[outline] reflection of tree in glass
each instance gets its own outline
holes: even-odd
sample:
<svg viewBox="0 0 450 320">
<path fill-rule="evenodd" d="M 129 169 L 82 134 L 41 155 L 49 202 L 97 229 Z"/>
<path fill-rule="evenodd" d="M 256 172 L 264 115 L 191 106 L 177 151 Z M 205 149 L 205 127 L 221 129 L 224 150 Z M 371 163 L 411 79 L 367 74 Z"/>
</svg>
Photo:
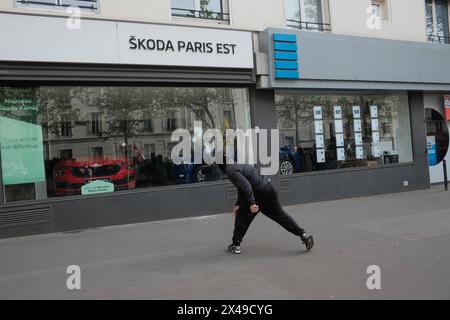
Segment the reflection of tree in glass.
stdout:
<svg viewBox="0 0 450 320">
<path fill-rule="evenodd" d="M 200 16 L 201 18 L 212 19 L 220 20 L 224 19 L 223 13 L 222 0 L 213 0 L 213 3 L 211 3 L 211 0 L 200 0 Z"/>
<path fill-rule="evenodd" d="M 111 137 L 123 136 L 125 159 L 128 159 L 129 138 L 134 136 L 141 131 L 141 125 L 144 120 L 141 113 L 152 109 L 157 105 L 158 99 L 158 91 L 148 88 L 122 87 L 104 87 L 99 98 L 98 104 L 104 115 L 107 129 L 98 134 L 105 140 Z"/>
<path fill-rule="evenodd" d="M 304 0 L 304 6 L 305 16 L 304 18 L 305 22 L 317 23 L 321 23 L 322 21 L 321 8 L 321 0 Z M 318 26 L 312 26 L 315 28 Z"/>
<path fill-rule="evenodd" d="M 175 105 L 180 108 L 186 108 L 194 113 L 197 119 L 201 120 L 206 128 L 216 129 L 218 124 L 212 108 L 217 108 L 224 105 L 234 105 L 234 100 L 231 94 L 231 90 L 223 88 L 216 88 L 212 89 L 206 88 L 177 88 L 175 89 L 170 89 L 169 94 L 165 100 L 169 102 L 172 101 L 172 105 Z"/>
<path fill-rule="evenodd" d="M 80 110 L 72 107 L 74 100 L 85 102 L 89 94 L 89 90 L 84 87 L 41 87 L 38 93 L 38 104 L 41 108 L 40 117 L 40 123 L 44 131 L 60 136 L 61 136 L 63 126 L 71 130 L 75 127 L 84 125 L 88 122 L 80 118 Z"/>
<path fill-rule="evenodd" d="M 282 127 L 285 124 L 295 127 L 296 132 L 295 137 L 295 144 L 299 144 L 300 140 L 299 132 L 299 128 L 301 124 L 307 124 L 313 121 L 313 106 L 319 106 L 321 100 L 319 96 L 287 95 L 280 95 L 276 97 L 276 106 L 277 118 L 280 123 Z"/>
<path fill-rule="evenodd" d="M 200 0 L 200 17 L 205 18 L 211 18 L 213 14 L 213 12 L 208 8 L 210 0 Z"/>
</svg>

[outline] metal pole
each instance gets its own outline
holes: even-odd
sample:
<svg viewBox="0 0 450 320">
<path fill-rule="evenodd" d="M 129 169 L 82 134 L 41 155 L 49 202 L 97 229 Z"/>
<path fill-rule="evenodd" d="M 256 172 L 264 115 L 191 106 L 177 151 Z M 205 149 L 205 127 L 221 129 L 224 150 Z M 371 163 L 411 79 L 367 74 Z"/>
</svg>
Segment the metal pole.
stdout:
<svg viewBox="0 0 450 320">
<path fill-rule="evenodd" d="M 446 161 L 444 158 L 443 163 L 444 179 L 445 192 L 446 191 L 448 191 L 448 186 L 447 169 Z"/>
</svg>

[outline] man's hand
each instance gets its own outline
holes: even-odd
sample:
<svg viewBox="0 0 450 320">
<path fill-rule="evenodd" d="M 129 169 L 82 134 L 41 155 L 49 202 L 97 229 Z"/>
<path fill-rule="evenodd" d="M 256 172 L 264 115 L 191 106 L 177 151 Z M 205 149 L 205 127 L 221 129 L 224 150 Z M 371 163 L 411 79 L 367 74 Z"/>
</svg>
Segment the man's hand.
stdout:
<svg viewBox="0 0 450 320">
<path fill-rule="evenodd" d="M 250 208 L 251 212 L 255 214 L 259 212 L 259 206 L 255 204 L 251 205 Z"/>
<path fill-rule="evenodd" d="M 236 205 L 233 209 L 233 213 L 236 214 L 239 209 L 239 205 Z"/>
</svg>

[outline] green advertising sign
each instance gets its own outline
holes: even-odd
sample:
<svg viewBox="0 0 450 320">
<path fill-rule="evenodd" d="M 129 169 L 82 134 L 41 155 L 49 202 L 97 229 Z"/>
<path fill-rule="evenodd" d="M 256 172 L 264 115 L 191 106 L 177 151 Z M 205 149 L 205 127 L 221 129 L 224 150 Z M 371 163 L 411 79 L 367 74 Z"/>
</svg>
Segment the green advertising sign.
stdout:
<svg viewBox="0 0 450 320">
<path fill-rule="evenodd" d="M 4 87 L 0 89 L 0 154 L 2 169 L 3 185 L 10 185 L 28 183 L 45 182 L 45 173 L 43 144 L 42 127 L 38 125 L 39 105 L 37 101 L 37 88 L 32 87 L 28 88 L 10 88 Z"/>
<path fill-rule="evenodd" d="M 42 126 L 6 117 L 0 116 L 0 143 L 3 184 L 6 185 L 41 182 L 45 181 L 45 172 L 43 148 Z"/>
<path fill-rule="evenodd" d="M 81 191 L 82 195 L 94 194 L 103 193 L 114 192 L 114 184 L 107 181 L 99 180 L 95 180 L 81 187 Z"/>
<path fill-rule="evenodd" d="M 37 88 L 0 88 L 0 115 L 9 118 L 18 119 L 26 122 L 31 123 L 37 124 L 37 117 L 39 113 L 39 105 L 37 102 Z"/>
</svg>

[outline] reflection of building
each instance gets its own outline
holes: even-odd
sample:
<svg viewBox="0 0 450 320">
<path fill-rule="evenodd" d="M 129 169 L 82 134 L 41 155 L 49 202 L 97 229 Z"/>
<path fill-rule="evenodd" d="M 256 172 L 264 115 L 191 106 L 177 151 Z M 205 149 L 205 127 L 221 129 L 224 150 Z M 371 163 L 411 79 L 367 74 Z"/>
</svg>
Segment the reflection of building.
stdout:
<svg viewBox="0 0 450 320">
<path fill-rule="evenodd" d="M 76 116 L 68 117 L 61 114 L 60 121 L 55 124 L 56 130 L 46 132 L 44 140 L 46 147 L 46 159 L 50 160 L 56 158 L 71 158 L 79 160 L 114 159 L 125 156 L 125 147 L 130 157 L 137 152 L 150 159 L 151 154 L 160 155 L 165 159 L 170 157 L 171 149 L 175 142 L 171 142 L 171 133 L 178 128 L 184 128 L 193 133 L 194 121 L 202 121 L 204 130 L 212 127 L 224 130 L 223 124 L 227 123 L 231 128 L 235 128 L 237 124 L 241 127 L 245 127 L 248 120 L 238 108 L 234 108 L 235 104 L 240 105 L 245 97 L 242 91 L 231 91 L 225 101 L 216 101 L 211 104 L 193 109 L 174 106 L 170 110 L 165 109 L 145 108 L 135 110 L 128 115 L 128 122 L 134 122 L 128 125 L 133 130 L 127 135 L 125 128 L 111 131 L 110 127 L 123 120 L 120 114 L 114 115 L 103 111 L 97 104 L 85 104 L 74 98 L 70 103 L 71 112 L 76 111 Z M 93 94 L 89 91 L 88 100 Z M 235 117 L 239 119 L 237 123 Z"/>
<path fill-rule="evenodd" d="M 450 93 L 448 31 L 448 0 L 351 0 L 345 1 L 309 0 L 236 1 L 220 0 L 207 2 L 167 0 L 139 2 L 139 7 L 120 0 L 46 1 L 0 1 L 0 31 L 9 42 L 0 42 L 0 116 L 27 123 L 24 127 L 43 129 L 44 168 L 35 165 L 34 170 L 45 173 L 45 182 L 32 176 L 21 152 L 7 154 L 11 161 L 2 160 L 2 171 L 20 173 L 20 183 L 0 183 L 0 237 L 14 235 L 74 229 L 96 226 L 226 212 L 234 202 L 235 192 L 212 167 L 203 165 L 173 165 L 168 159 L 174 143 L 170 139 L 172 130 L 183 128 L 193 131 L 194 120 L 202 120 L 205 128 L 280 128 L 280 150 L 271 150 L 280 160 L 284 175 L 273 177 L 274 184 L 282 190 L 280 197 L 284 203 L 297 203 L 428 188 L 431 182 L 442 182 L 442 163 L 428 168 L 424 108 L 443 114 L 443 96 Z M 95 180 L 107 190 L 94 196 L 77 194 L 54 199 L 54 175 L 67 176 L 63 169 L 54 170 L 60 159 L 84 160 L 84 173 L 108 159 L 126 159 L 132 164 L 109 163 L 117 171 L 127 167 L 129 179 L 137 179 L 135 189 L 111 191 L 110 181 L 117 172 L 76 180 L 77 188 Z M 69 3 L 82 6 L 81 28 L 74 31 L 76 24 L 67 24 L 64 6 Z M 445 120 L 428 124 L 434 137 L 447 137 Z M 16 111 L 6 110 L 13 105 L 32 108 Z M 25 137 L 25 130 L 16 130 L 16 136 L 8 139 Z M 16 150 L 24 151 L 32 145 L 17 144 Z M 341 119 L 336 117 L 334 107 L 342 107 Z M 439 152 L 447 158 L 448 150 L 439 144 Z M 314 107 L 321 107 L 320 118 L 315 119 Z M 81 165 L 72 163 L 69 170 L 77 171 Z M 12 134 L 0 128 L 2 136 Z"/>
</svg>

